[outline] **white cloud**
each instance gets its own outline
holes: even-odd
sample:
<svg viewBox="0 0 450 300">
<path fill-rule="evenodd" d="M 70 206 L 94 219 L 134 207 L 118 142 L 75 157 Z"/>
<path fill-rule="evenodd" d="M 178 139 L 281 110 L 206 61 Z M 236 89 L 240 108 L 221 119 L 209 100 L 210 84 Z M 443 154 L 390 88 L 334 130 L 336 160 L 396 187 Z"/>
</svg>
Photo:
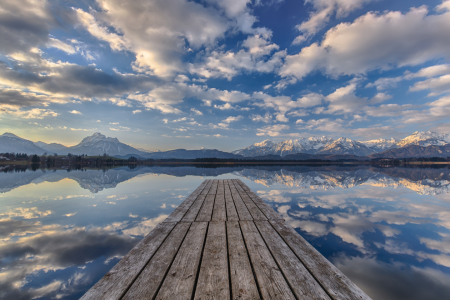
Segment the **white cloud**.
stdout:
<svg viewBox="0 0 450 300">
<path fill-rule="evenodd" d="M 72 114 L 77 114 L 81 115 L 82 113 L 81 112 L 76 110 L 73 110 L 69 112 Z"/>
<path fill-rule="evenodd" d="M 150 3 L 143 0 L 124 3 L 119 0 L 98 0 L 102 12 L 89 13 L 78 11 L 82 23 L 89 32 L 98 38 L 109 42 L 112 49 L 119 50 L 125 49 L 135 53 L 136 59 L 133 64 L 135 71 L 145 72 L 161 76 L 169 76 L 184 69 L 181 56 L 192 48 L 198 48 L 205 45 L 213 45 L 216 40 L 222 37 L 229 28 L 236 27 L 243 31 L 246 24 L 248 31 L 253 24 L 251 16 L 247 13 L 243 12 L 239 5 L 235 6 L 219 2 L 219 9 L 212 6 L 206 7 L 197 2 L 182 0 L 155 0 Z M 106 26 L 99 25 L 103 22 L 111 26 L 122 35 L 106 30 Z M 227 16 L 221 15 L 222 8 L 227 12 Z M 230 23 L 230 18 L 235 21 Z"/>
<path fill-rule="evenodd" d="M 281 133 L 281 131 L 290 129 L 291 128 L 287 125 L 277 124 L 275 125 L 267 126 L 260 128 L 257 129 L 258 133 L 255 135 L 260 136 L 266 136 L 264 135 L 273 136 L 279 136 Z"/>
<path fill-rule="evenodd" d="M 15 108 L 0 107 L 0 114 L 7 114 L 16 116 L 20 118 L 27 119 L 42 119 L 46 117 L 55 117 L 59 115 L 58 113 L 52 110 L 46 109 L 35 108 L 28 110 L 22 110 Z"/>
<path fill-rule="evenodd" d="M 56 48 L 65 52 L 69 54 L 73 54 L 77 52 L 76 51 L 74 47 L 61 41 L 57 39 L 49 37 L 49 42 L 47 43 L 47 47 L 49 47 Z"/>
<path fill-rule="evenodd" d="M 191 111 L 196 115 L 202 115 L 204 114 L 200 111 L 194 108 L 191 108 Z"/>
<path fill-rule="evenodd" d="M 450 74 L 446 75 L 444 75 L 439 77 L 427 79 L 427 80 L 416 82 L 411 88 L 410 86 L 410 91 L 432 90 L 431 91 L 428 95 L 429 96 L 436 96 L 445 93 L 449 93 L 450 91 Z"/>
<path fill-rule="evenodd" d="M 238 116 L 234 117 L 232 116 L 230 116 L 223 120 L 224 123 L 228 123 L 229 125 L 229 123 L 238 121 L 242 119 L 243 118 L 242 116 Z"/>
<path fill-rule="evenodd" d="M 371 70 L 379 69 L 383 70 L 398 66 L 413 66 L 421 64 L 433 59 L 445 58 L 449 60 L 450 56 L 448 50 L 450 46 L 450 10 L 438 6 L 439 14 L 429 14 L 427 7 L 423 6 L 418 8 L 413 8 L 405 14 L 397 11 L 392 11 L 381 14 L 370 12 L 358 18 L 352 23 L 342 23 L 329 30 L 321 43 L 315 43 L 303 48 L 298 54 L 286 56 L 285 63 L 278 73 L 283 77 L 293 76 L 300 79 L 315 70 L 321 70 L 327 74 L 336 76 L 341 75 L 361 74 Z M 443 3 L 450 3 L 447 0 Z"/>
<path fill-rule="evenodd" d="M 248 37 L 242 44 L 243 49 L 237 52 L 229 51 L 224 52 L 220 51 L 213 51 L 205 56 L 204 62 L 190 65 L 190 72 L 207 78 L 222 77 L 230 80 L 235 76 L 244 71 L 253 71 L 269 73 L 278 68 L 282 65 L 282 60 L 287 53 L 284 51 L 279 51 L 271 55 L 272 52 L 278 50 L 279 46 L 270 42 L 272 32 L 268 32 Z"/>
<path fill-rule="evenodd" d="M 339 18 L 347 16 L 350 12 L 359 8 L 364 4 L 374 0 L 304 0 L 305 4 L 309 3 L 313 6 L 313 10 L 310 14 L 309 19 L 296 26 L 297 30 L 303 33 L 294 40 L 294 44 L 300 43 L 304 41 L 308 38 L 316 34 L 320 30 L 324 28 L 329 21 L 331 16 L 336 13 L 336 17 Z"/>
<path fill-rule="evenodd" d="M 270 123 L 272 120 L 272 116 L 271 114 L 267 112 L 264 116 L 258 115 L 252 115 L 248 117 L 254 122 L 259 122 Z"/>
<path fill-rule="evenodd" d="M 135 110 L 131 113 L 136 114 L 140 113 L 143 111 L 141 110 L 137 109 L 139 110 Z"/>
</svg>

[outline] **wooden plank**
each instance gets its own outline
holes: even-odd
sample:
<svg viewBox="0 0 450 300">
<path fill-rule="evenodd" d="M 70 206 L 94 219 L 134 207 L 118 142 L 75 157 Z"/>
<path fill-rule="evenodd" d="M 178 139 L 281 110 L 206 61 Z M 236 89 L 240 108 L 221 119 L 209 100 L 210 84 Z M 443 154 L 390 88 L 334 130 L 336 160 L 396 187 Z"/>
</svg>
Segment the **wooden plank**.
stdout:
<svg viewBox="0 0 450 300">
<path fill-rule="evenodd" d="M 208 193 L 209 194 L 215 195 L 217 192 L 218 184 L 218 180 L 212 180 L 212 185 Z"/>
<path fill-rule="evenodd" d="M 329 261 L 323 256 L 291 227 L 287 225 L 282 221 L 270 221 L 273 227 L 290 247 L 304 265 L 328 293 L 332 299 L 339 300 L 349 299 L 352 300 L 370 300 L 370 297 L 368 296 Z"/>
<path fill-rule="evenodd" d="M 200 261 L 207 229 L 208 225 L 208 222 L 193 222 L 173 262 L 155 299 L 160 300 L 166 300 L 191 299 L 193 294 L 196 277 Z"/>
<path fill-rule="evenodd" d="M 155 295 L 165 276 L 191 224 L 189 223 L 180 222 L 175 227 L 158 250 L 145 267 L 122 299 L 126 300 L 143 299 L 152 299 Z"/>
<path fill-rule="evenodd" d="M 143 267 L 148 263 L 150 259 L 174 227 L 175 227 L 176 223 L 160 223 L 136 246 L 121 260 L 99 281 L 80 299 L 86 300 L 89 299 L 120 299 L 127 289 L 139 274 Z"/>
<path fill-rule="evenodd" d="M 200 210 L 212 184 L 212 180 L 210 180 L 205 188 L 192 205 L 184 216 L 181 221 L 184 222 L 191 222 L 195 221 Z M 203 192 L 207 189 L 206 193 Z"/>
<path fill-rule="evenodd" d="M 215 195 L 216 194 L 208 194 L 197 216 L 196 221 L 201 222 L 207 222 L 211 221 L 212 213 L 214 205 Z"/>
<path fill-rule="evenodd" d="M 224 185 L 225 199 L 227 214 L 227 220 L 230 221 L 238 221 L 239 219 L 232 196 L 231 191 L 229 185 L 229 180 L 226 180 Z"/>
<path fill-rule="evenodd" d="M 230 299 L 230 292 L 228 272 L 227 240 L 225 222 L 210 222 L 202 258 L 194 299 Z"/>
<path fill-rule="evenodd" d="M 247 186 L 240 180 L 238 179 L 234 181 L 239 184 L 246 192 L 249 196 L 265 215 L 269 220 L 283 220 L 283 218 L 271 207 Z"/>
<path fill-rule="evenodd" d="M 234 184 L 229 183 L 231 184 L 229 185 L 232 196 L 239 218 L 239 220 L 253 220 L 253 219 L 250 213 L 241 198 L 239 194 L 234 185 Z"/>
<path fill-rule="evenodd" d="M 247 250 L 244 243 L 239 224 L 237 221 L 229 221 L 227 224 L 228 250 L 229 255 L 230 275 L 232 299 L 238 299 L 247 300 L 260 299 L 260 297 L 248 256 Z"/>
<path fill-rule="evenodd" d="M 259 230 L 268 247 L 290 286 L 292 290 L 298 299 L 313 300 L 329 300 L 330 298 L 320 285 L 304 266 L 302 263 L 273 228 L 268 221 L 253 221 Z"/>
<path fill-rule="evenodd" d="M 216 194 L 224 194 L 224 180 L 219 180 L 218 187 Z"/>
<path fill-rule="evenodd" d="M 265 299 L 296 299 L 291 290 L 283 275 L 278 267 L 264 241 L 258 231 L 255 225 L 252 221 L 240 221 L 241 228 L 247 248 L 253 268 L 254 268 L 256 277 L 262 298 Z"/>
<path fill-rule="evenodd" d="M 211 221 L 225 221 L 227 220 L 226 211 L 225 200 L 223 192 L 222 194 L 217 193 L 215 197 L 214 204 L 213 212 L 212 216 Z"/>
<path fill-rule="evenodd" d="M 165 222 L 179 222 L 184 216 L 189 209 L 197 198 L 206 187 L 208 183 L 209 180 L 205 180 L 200 186 L 181 203 L 164 221 Z"/>
<path fill-rule="evenodd" d="M 246 206 L 253 218 L 253 220 L 267 220 L 266 216 L 264 214 L 259 208 L 247 194 L 241 186 L 233 180 L 234 185 L 241 197 Z"/>
</svg>

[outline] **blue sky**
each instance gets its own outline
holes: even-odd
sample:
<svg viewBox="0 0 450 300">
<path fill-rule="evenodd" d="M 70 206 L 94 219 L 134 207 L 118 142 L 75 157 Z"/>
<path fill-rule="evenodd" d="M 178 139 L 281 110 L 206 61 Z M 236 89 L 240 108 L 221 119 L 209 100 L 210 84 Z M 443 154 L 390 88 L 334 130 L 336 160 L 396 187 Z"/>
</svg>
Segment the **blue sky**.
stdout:
<svg viewBox="0 0 450 300">
<path fill-rule="evenodd" d="M 0 5 L 0 132 L 11 132 L 34 141 L 57 142 L 72 146 L 97 131 L 134 146 L 151 150 L 214 148 L 231 151 L 268 138 L 274 141 L 316 135 L 343 136 L 359 140 L 396 137 L 401 138 L 415 131 L 429 130 L 450 133 L 450 1 L 324 0 L 281 0 L 277 1 L 219 0 L 188 1 L 184 0 L 105 0 L 89 1 L 5 0 Z"/>
</svg>

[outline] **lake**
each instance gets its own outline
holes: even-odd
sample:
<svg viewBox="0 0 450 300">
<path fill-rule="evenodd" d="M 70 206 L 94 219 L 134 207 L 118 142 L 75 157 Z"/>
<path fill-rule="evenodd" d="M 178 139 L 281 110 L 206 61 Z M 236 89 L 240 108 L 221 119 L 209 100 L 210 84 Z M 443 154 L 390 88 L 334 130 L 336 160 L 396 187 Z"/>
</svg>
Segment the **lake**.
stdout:
<svg viewBox="0 0 450 300">
<path fill-rule="evenodd" d="M 123 167 L 105 170 L 32 170 L 21 167 L 0 167 L 0 299 L 78 299 L 105 274 L 132 248 L 206 179 L 228 179 L 239 178 L 285 218 L 288 223 L 373 299 L 447 299 L 450 294 L 450 168 L 385 168 L 366 166 L 270 166 L 199 167 L 181 166 Z"/>
</svg>

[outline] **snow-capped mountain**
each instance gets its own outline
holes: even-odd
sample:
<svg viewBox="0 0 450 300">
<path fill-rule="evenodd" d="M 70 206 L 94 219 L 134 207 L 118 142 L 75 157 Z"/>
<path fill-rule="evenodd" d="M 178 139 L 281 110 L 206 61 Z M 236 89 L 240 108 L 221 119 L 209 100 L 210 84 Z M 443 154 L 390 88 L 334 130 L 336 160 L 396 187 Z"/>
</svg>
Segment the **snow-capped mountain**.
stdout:
<svg viewBox="0 0 450 300">
<path fill-rule="evenodd" d="M 40 141 L 33 143 L 37 146 L 43 149 L 47 152 L 47 154 L 51 155 L 55 153 L 59 155 L 66 155 L 70 152 L 68 147 L 61 144 L 55 143 L 50 143 L 48 144 L 44 142 Z"/>
<path fill-rule="evenodd" d="M 70 153 L 79 155 L 83 154 L 94 155 L 101 155 L 105 153 L 111 156 L 118 155 L 134 154 L 141 155 L 146 153 L 138 150 L 130 146 L 120 142 L 117 138 L 106 137 L 106 136 L 102 134 L 97 132 L 92 135 L 85 138 L 77 145 L 68 148 Z"/>
<path fill-rule="evenodd" d="M 322 136 L 306 138 L 302 138 L 293 140 L 289 139 L 278 143 L 268 140 L 234 151 L 231 153 L 243 155 L 245 157 L 251 157 L 269 155 L 276 155 L 285 156 L 291 154 L 301 153 L 312 154 L 343 154 L 365 156 L 393 149 L 414 145 L 425 147 L 431 145 L 442 146 L 450 143 L 450 134 L 444 134 L 427 131 L 423 132 L 415 132 L 411 135 L 399 141 L 393 138 L 387 139 L 377 139 L 365 141 L 356 141 L 348 138 L 342 137 L 336 140 L 330 137 Z"/>
<path fill-rule="evenodd" d="M 441 146 L 450 143 L 450 134 L 446 134 L 433 132 L 429 131 L 420 132 L 416 131 L 411 135 L 403 139 L 399 142 L 397 144 L 398 147 L 402 147 L 410 145 L 418 145 L 424 147 L 432 145 Z"/>
<path fill-rule="evenodd" d="M 317 150 L 321 148 L 334 141 L 334 139 L 330 137 L 324 136 L 319 136 L 315 137 L 304 138 L 294 139 L 290 139 L 277 143 L 275 143 L 269 140 L 266 140 L 260 143 L 256 143 L 252 145 L 242 149 L 231 152 L 234 154 L 242 155 L 246 157 L 251 157 L 269 155 L 276 155 L 285 156 L 290 154 L 303 153 L 313 154 L 317 153 Z"/>
<path fill-rule="evenodd" d="M 352 140 L 347 138 L 342 137 L 320 148 L 315 154 L 348 154 L 352 155 L 365 156 L 375 152 L 362 143 L 357 141 Z"/>
<path fill-rule="evenodd" d="M 38 154 L 40 155 L 47 151 L 39 147 L 32 142 L 28 140 L 19 137 L 11 133 L 5 133 L 0 136 L 0 153 L 15 153 Z"/>
<path fill-rule="evenodd" d="M 373 149 L 374 152 L 379 152 L 398 147 L 397 145 L 399 141 L 393 138 L 389 138 L 391 139 L 378 139 L 366 141 L 360 141 L 369 148 Z"/>
</svg>

